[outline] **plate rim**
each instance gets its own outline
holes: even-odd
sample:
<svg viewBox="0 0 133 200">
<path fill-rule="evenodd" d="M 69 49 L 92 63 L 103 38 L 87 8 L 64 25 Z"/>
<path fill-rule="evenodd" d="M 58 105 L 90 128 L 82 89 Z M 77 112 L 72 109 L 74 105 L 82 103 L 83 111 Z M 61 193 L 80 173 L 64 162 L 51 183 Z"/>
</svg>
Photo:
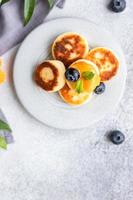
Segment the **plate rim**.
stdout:
<svg viewBox="0 0 133 200">
<path fill-rule="evenodd" d="M 89 127 L 96 123 L 97 122 L 101 121 L 106 115 L 112 111 L 114 111 L 118 105 L 122 97 L 125 90 L 126 82 L 127 73 L 127 69 L 125 66 L 125 77 L 123 81 L 123 86 L 120 93 L 120 96 L 119 96 L 117 101 L 113 108 L 110 109 L 104 112 L 102 116 L 98 119 L 93 119 L 93 121 L 86 125 L 81 125 L 81 126 L 77 128 L 73 127 L 67 127 L 63 128 L 59 126 L 55 126 L 50 123 L 42 121 L 43 120 L 39 119 L 28 109 L 26 107 L 19 96 L 17 90 L 15 82 L 15 67 L 17 62 L 18 56 L 19 58 L 19 53 L 28 37 L 31 37 L 29 36 L 33 34 L 32 33 L 41 27 L 45 26 L 47 24 L 52 21 L 65 20 L 80 20 L 85 21 L 89 23 L 94 24 L 96 26 L 98 26 L 98 24 L 90 20 L 81 18 L 79 17 L 61 17 L 63 18 L 58 17 L 58 18 L 48 20 L 38 26 L 34 29 L 25 37 L 17 51 L 14 62 L 13 73 L 13 79 L 15 91 L 19 101 L 27 113 L 36 120 L 42 124 L 47 125 L 45 126 L 52 127 L 57 129 L 66 130 L 77 130 Z M 122 49 L 121 46 L 114 36 L 105 28 L 103 27 L 99 28 L 101 29 L 105 32 L 110 34 L 110 35 L 113 39 L 117 43 L 121 50 L 121 52 L 123 55 L 124 61 L 126 65 L 127 65 L 125 57 Z"/>
</svg>

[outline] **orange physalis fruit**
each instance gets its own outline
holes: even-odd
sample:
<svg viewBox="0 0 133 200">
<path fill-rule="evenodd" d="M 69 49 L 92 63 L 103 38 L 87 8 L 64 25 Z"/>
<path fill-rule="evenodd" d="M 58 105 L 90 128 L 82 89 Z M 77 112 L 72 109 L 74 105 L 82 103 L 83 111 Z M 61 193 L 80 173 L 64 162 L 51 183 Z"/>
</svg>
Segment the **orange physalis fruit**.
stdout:
<svg viewBox="0 0 133 200">
<path fill-rule="evenodd" d="M 6 78 L 6 75 L 4 71 L 0 70 L 0 84 L 4 82 Z"/>
<path fill-rule="evenodd" d="M 0 58 L 0 84 L 4 82 L 6 78 L 6 76 L 5 72 L 1 69 L 3 65 L 3 60 L 4 59 Z"/>
</svg>

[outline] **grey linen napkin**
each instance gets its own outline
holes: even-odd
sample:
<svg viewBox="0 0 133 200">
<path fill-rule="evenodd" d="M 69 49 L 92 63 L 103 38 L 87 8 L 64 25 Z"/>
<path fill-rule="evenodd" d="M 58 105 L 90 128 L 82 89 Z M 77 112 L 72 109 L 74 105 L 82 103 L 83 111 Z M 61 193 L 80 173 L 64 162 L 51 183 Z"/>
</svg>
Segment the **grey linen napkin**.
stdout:
<svg viewBox="0 0 133 200">
<path fill-rule="evenodd" d="M 0 136 L 4 137 L 8 145 L 9 144 L 14 142 L 14 140 L 12 134 L 12 133 L 6 130 L 7 131 L 0 130 Z M 0 120 L 4 121 L 4 122 L 8 123 L 7 120 L 4 115 L 1 109 L 0 110 Z"/>
<path fill-rule="evenodd" d="M 23 24 L 23 1 L 21 0 L 10 0 L 9 2 L 0 7 L 0 55 L 4 54 L 5 52 L 11 48 L 16 45 L 23 40 L 26 35 L 37 26 L 42 23 L 44 19 L 47 15 L 48 14 L 50 9 L 49 10 L 48 0 L 37 0 L 37 5 L 36 7 L 32 18 L 28 25 L 24 27 Z M 65 1 L 66 0 L 55 0 L 53 8 L 56 4 L 59 8 L 63 8 Z"/>
<path fill-rule="evenodd" d="M 36 6 L 34 14 L 31 21 L 30 22 L 25 28 L 23 25 L 23 18 L 22 20 L 23 12 L 23 1 L 21 0 L 12 0 L 0 7 L 0 55 L 4 54 L 7 51 L 14 46 L 21 42 L 28 33 L 38 25 L 42 23 L 45 17 L 48 13 L 49 12 L 49 8 L 48 1 L 46 0 L 37 0 L 37 6 Z M 4 131 L 0 130 L 0 136 L 3 136 L 8 144 L 13 143 L 14 141 L 13 137 L 11 132 L 7 131 Z M 56 4 L 57 7 L 62 8 L 63 8 L 65 1 L 66 0 L 55 0 L 53 8 Z M 7 121 L 1 109 L 0 110 L 0 119 L 4 121 L 4 122 L 8 122 Z"/>
</svg>

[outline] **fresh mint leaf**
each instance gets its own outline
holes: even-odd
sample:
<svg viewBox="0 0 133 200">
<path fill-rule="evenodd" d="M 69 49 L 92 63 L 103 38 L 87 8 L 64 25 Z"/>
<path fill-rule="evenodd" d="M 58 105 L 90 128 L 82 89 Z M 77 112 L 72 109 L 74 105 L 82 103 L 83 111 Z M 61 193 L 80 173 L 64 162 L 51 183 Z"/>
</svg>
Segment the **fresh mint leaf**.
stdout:
<svg viewBox="0 0 133 200">
<path fill-rule="evenodd" d="M 1 120 L 0 121 L 0 130 L 6 130 L 11 132 L 11 129 L 7 123 Z"/>
<path fill-rule="evenodd" d="M 24 25 L 27 25 L 31 18 L 33 14 L 35 8 L 36 0 L 24 0 Z"/>
<path fill-rule="evenodd" d="M 90 71 L 87 71 L 82 73 L 82 77 L 86 80 L 91 80 L 94 76 L 95 74 L 94 73 Z"/>
<path fill-rule="evenodd" d="M 78 80 L 76 83 L 76 85 L 75 89 L 77 93 L 79 93 L 83 92 L 83 81 L 82 80 Z"/>
<path fill-rule="evenodd" d="M 54 4 L 54 0 L 48 0 L 49 6 L 51 8 L 52 8 Z"/>
<path fill-rule="evenodd" d="M 0 147 L 4 149 L 7 149 L 7 144 L 5 138 L 0 136 Z"/>
</svg>

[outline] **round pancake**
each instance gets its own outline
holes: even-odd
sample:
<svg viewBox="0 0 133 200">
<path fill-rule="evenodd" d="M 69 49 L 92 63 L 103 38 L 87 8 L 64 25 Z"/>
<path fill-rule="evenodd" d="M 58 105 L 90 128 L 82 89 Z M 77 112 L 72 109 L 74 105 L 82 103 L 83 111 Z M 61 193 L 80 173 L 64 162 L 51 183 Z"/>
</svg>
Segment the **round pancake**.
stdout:
<svg viewBox="0 0 133 200">
<path fill-rule="evenodd" d="M 65 71 L 65 67 L 63 63 L 61 61 L 53 60 L 48 60 L 42 63 L 38 66 L 37 67 L 34 74 L 34 79 L 38 86 L 40 86 L 40 87 L 48 92 L 55 92 L 60 90 L 65 84 L 65 79 L 64 75 Z"/>
<path fill-rule="evenodd" d="M 116 75 L 119 68 L 119 61 L 117 57 L 113 52 L 113 51 L 107 48 L 101 47 L 97 47 L 99 48 L 95 48 L 90 51 L 87 56 L 86 59 L 91 61 L 95 63 L 98 66 L 100 74 L 101 81 L 107 81 L 109 80 Z"/>
<path fill-rule="evenodd" d="M 52 46 L 52 52 L 53 58 L 62 61 L 65 65 L 67 67 L 72 63 L 77 60 L 83 58 L 87 55 L 89 49 L 88 44 L 88 43 L 85 37 L 77 33 L 71 32 L 67 32 L 69 33 L 65 33 L 58 36 L 54 42 Z"/>
<path fill-rule="evenodd" d="M 67 103 L 71 105 L 75 105 L 76 106 L 84 104 L 87 102 L 88 102 L 88 101 L 92 95 L 92 93 L 83 92 L 79 94 L 80 93 L 78 93 L 74 90 L 69 88 L 67 84 L 65 84 L 65 85 L 59 92 L 60 95 L 63 100 Z"/>
<path fill-rule="evenodd" d="M 85 92 L 92 92 L 96 87 L 97 86 L 100 84 L 100 79 L 98 67 L 92 62 L 84 59 L 79 59 L 81 60 L 78 60 L 70 65 L 70 68 L 74 68 L 78 70 L 80 73 L 80 80 L 84 81 L 83 82 L 83 87 Z M 88 80 L 84 79 L 84 77 L 82 77 L 82 73 L 84 73 L 85 72 L 90 72 L 94 73 L 94 77 L 92 79 Z M 71 89 L 75 89 L 76 85 L 76 82 L 72 82 L 67 80 L 66 81 L 68 85 Z"/>
</svg>

